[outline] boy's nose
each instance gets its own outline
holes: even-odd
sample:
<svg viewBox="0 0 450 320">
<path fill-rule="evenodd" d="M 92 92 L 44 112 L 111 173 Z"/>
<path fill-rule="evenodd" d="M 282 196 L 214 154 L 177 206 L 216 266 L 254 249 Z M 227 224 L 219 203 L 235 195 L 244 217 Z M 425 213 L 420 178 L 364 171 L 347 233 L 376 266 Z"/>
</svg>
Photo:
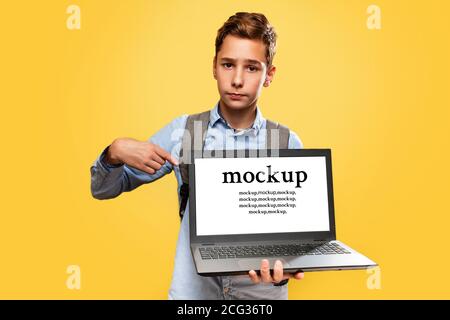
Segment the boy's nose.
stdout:
<svg viewBox="0 0 450 320">
<path fill-rule="evenodd" d="M 238 70 L 234 73 L 234 75 L 232 81 L 232 86 L 236 88 L 241 88 L 243 85 L 243 81 L 242 72 Z"/>
</svg>

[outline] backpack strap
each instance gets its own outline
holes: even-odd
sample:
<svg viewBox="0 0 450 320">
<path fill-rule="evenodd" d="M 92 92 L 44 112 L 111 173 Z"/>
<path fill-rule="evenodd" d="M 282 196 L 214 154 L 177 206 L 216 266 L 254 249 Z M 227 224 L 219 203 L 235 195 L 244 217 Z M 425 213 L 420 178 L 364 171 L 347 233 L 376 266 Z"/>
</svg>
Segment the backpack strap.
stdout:
<svg viewBox="0 0 450 320">
<path fill-rule="evenodd" d="M 290 130 L 285 126 L 281 124 L 267 119 L 266 122 L 266 149 L 288 149 L 289 142 Z M 276 143 L 278 139 L 278 144 Z"/>
<path fill-rule="evenodd" d="M 210 110 L 204 112 L 191 115 L 188 116 L 182 141 L 180 153 L 180 172 L 182 180 L 182 184 L 180 190 L 180 196 L 181 198 L 179 211 L 180 219 L 182 219 L 186 208 L 189 195 L 189 174 L 188 165 L 191 160 L 191 152 L 200 150 L 202 151 L 204 147 L 205 135 L 210 119 Z M 194 139 L 195 134 L 200 134 L 201 131 L 201 139 Z M 186 160 L 187 164 L 183 162 Z M 187 155 L 184 153 L 188 152 Z"/>
</svg>

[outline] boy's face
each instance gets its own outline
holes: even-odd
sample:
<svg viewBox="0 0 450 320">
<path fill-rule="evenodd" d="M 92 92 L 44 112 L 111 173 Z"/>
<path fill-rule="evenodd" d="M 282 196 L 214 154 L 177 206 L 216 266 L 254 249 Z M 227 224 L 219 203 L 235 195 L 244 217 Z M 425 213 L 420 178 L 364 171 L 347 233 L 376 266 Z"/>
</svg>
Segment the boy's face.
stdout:
<svg viewBox="0 0 450 320">
<path fill-rule="evenodd" d="M 245 39 L 230 35 L 227 35 L 224 40 L 221 48 L 214 59 L 213 68 L 214 77 L 217 81 L 221 101 L 227 108 L 238 110 L 246 109 L 255 105 L 260 95 L 263 86 L 269 86 L 276 69 L 273 65 L 268 69 L 266 57 L 266 47 L 262 41 L 256 40 Z M 236 93 L 240 95 L 232 95 Z"/>
</svg>

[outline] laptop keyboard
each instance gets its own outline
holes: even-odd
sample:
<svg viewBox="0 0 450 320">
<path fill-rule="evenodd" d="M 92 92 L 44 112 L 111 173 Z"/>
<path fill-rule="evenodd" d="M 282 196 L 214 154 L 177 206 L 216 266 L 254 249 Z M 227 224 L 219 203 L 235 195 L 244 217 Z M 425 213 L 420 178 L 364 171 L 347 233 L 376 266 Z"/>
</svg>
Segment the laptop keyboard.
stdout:
<svg viewBox="0 0 450 320">
<path fill-rule="evenodd" d="M 313 244 L 300 244 L 296 245 L 292 244 L 286 245 L 268 245 L 246 246 L 227 246 L 205 247 L 199 248 L 200 254 L 203 260 L 212 259 L 224 259 L 247 258 L 261 257 L 282 256 L 318 255 L 343 254 L 350 254 L 351 252 L 335 243 L 326 243 L 321 245 Z"/>
</svg>

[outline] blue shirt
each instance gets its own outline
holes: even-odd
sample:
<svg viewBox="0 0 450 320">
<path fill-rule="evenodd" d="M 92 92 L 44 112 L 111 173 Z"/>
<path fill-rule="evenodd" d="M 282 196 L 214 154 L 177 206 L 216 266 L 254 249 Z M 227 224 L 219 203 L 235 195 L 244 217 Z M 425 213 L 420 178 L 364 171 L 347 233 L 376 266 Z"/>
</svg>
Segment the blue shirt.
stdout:
<svg viewBox="0 0 450 320">
<path fill-rule="evenodd" d="M 287 286 L 274 286 L 270 284 L 253 284 L 248 276 L 201 277 L 197 274 L 190 250 L 189 229 L 189 204 L 188 202 L 181 225 L 178 237 L 174 267 L 171 285 L 169 292 L 169 299 L 287 299 Z M 178 184 L 178 198 L 181 202 L 180 191 L 182 180 L 179 167 L 166 161 L 164 165 L 152 175 L 142 171 L 126 165 L 113 166 L 103 161 L 107 150 L 106 147 L 90 168 L 91 174 L 91 194 L 97 199 L 110 199 L 118 196 L 123 192 L 128 192 L 144 184 L 152 182 L 174 171 Z M 243 130 L 234 130 L 221 115 L 218 102 L 210 113 L 210 119 L 205 139 L 204 150 L 252 149 L 264 149 L 266 136 L 266 121 L 257 106 L 255 120 L 252 126 Z M 148 141 L 161 147 L 172 154 L 177 160 L 179 157 L 182 139 L 188 115 L 182 115 L 155 133 Z M 299 149 L 303 148 L 302 142 L 294 132 L 290 131 L 289 142 L 289 149 Z"/>
</svg>

